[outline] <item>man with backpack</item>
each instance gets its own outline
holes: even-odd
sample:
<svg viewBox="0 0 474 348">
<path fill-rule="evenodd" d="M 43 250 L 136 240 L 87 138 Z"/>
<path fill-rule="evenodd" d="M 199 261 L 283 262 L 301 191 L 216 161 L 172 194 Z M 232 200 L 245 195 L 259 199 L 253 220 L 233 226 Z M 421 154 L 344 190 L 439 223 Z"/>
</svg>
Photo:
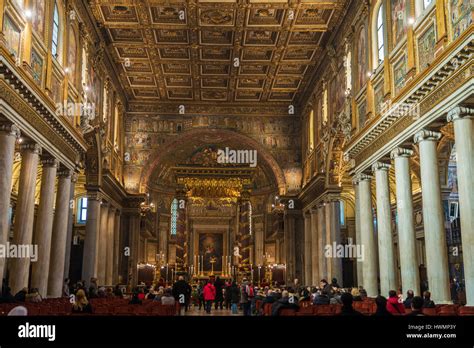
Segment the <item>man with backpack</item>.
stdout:
<svg viewBox="0 0 474 348">
<path fill-rule="evenodd" d="M 247 278 L 244 278 L 242 283 L 241 290 L 240 302 L 242 306 L 243 310 L 243 315 L 246 316 L 251 316 L 251 303 L 254 297 L 254 289 L 252 285 L 248 282 Z"/>
</svg>

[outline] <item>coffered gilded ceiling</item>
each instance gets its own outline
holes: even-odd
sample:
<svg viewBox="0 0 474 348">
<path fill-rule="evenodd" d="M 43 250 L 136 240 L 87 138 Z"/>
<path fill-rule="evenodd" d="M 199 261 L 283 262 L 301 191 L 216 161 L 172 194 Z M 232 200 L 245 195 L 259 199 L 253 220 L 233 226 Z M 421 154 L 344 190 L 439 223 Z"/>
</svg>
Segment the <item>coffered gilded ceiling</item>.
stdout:
<svg viewBox="0 0 474 348">
<path fill-rule="evenodd" d="M 271 105 L 276 102 L 299 104 L 299 99 L 311 78 L 329 31 L 336 26 L 346 0 L 321 0 L 273 1 L 250 0 L 244 1 L 233 0 L 219 1 L 162 1 L 144 0 L 116 1 L 94 0 L 89 2 L 94 18 L 106 39 L 106 45 L 115 63 L 120 80 L 131 102 L 149 102 L 172 103 L 186 101 L 194 103 L 225 103 L 233 105 L 258 103 Z"/>
</svg>

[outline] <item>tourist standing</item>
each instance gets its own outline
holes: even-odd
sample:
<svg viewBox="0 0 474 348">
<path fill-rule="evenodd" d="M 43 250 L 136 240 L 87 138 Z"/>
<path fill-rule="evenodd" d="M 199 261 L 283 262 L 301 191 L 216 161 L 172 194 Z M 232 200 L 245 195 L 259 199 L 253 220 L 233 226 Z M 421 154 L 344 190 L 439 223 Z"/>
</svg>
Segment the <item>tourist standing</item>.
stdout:
<svg viewBox="0 0 474 348">
<path fill-rule="evenodd" d="M 216 296 L 216 289 L 210 280 L 209 280 L 203 290 L 203 294 L 205 303 L 205 308 L 207 313 L 210 314 L 211 312 L 212 304 L 215 300 Z"/>
<path fill-rule="evenodd" d="M 219 278 L 221 277 L 217 276 L 215 281 L 214 284 L 216 290 L 215 305 L 215 309 L 217 310 L 219 306 L 221 310 L 222 308 L 223 310 L 223 300 L 224 302 L 223 291 L 224 284 L 223 281 Z"/>
<path fill-rule="evenodd" d="M 190 300 L 191 292 L 192 290 L 190 285 L 185 281 L 183 276 L 181 274 L 178 278 L 178 281 L 174 283 L 172 291 L 173 295 L 175 299 L 179 304 L 180 308 L 180 312 L 179 310 L 180 315 L 184 315 L 184 314 L 187 310 L 188 305 Z"/>
</svg>

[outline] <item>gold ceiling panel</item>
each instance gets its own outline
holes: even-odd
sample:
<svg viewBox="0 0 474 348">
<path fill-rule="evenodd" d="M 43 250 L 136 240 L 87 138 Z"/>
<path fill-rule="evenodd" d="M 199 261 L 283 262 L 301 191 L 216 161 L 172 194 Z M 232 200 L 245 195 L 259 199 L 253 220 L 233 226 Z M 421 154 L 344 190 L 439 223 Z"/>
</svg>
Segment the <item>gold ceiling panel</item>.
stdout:
<svg viewBox="0 0 474 348">
<path fill-rule="evenodd" d="M 124 0 L 118 1 L 92 0 L 88 2 L 95 20 L 110 43 L 107 48 L 118 68 L 119 78 L 130 101 L 156 101 L 223 102 L 242 106 L 257 102 L 263 106 L 267 103 L 269 107 L 275 102 L 286 102 L 299 103 L 305 86 L 312 78 L 324 38 L 333 29 L 347 4 L 347 0 L 250 0 L 246 1 L 226 0 Z"/>
</svg>

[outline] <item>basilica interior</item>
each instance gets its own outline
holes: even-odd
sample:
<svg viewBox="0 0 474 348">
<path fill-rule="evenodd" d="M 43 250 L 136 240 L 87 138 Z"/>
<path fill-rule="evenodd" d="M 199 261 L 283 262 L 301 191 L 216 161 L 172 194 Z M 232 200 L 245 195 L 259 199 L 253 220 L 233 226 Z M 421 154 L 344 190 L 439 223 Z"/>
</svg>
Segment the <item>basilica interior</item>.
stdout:
<svg viewBox="0 0 474 348">
<path fill-rule="evenodd" d="M 364 286 L 370 298 L 394 290 L 430 291 L 435 302 L 474 305 L 474 63 L 474 4 L 468 0 L 76 0 L 0 0 L 0 234 L 2 283 L 15 294 L 23 288 L 36 288 L 43 297 L 61 297 L 64 279 L 88 282 L 95 277 L 99 286 L 154 284 L 160 279 L 172 284 L 180 274 L 192 281 L 217 276 L 261 283 L 318 285 L 321 279 L 336 279 L 342 287 Z M 35 258 L 17 257 L 22 245 L 38 251 Z"/>
</svg>

